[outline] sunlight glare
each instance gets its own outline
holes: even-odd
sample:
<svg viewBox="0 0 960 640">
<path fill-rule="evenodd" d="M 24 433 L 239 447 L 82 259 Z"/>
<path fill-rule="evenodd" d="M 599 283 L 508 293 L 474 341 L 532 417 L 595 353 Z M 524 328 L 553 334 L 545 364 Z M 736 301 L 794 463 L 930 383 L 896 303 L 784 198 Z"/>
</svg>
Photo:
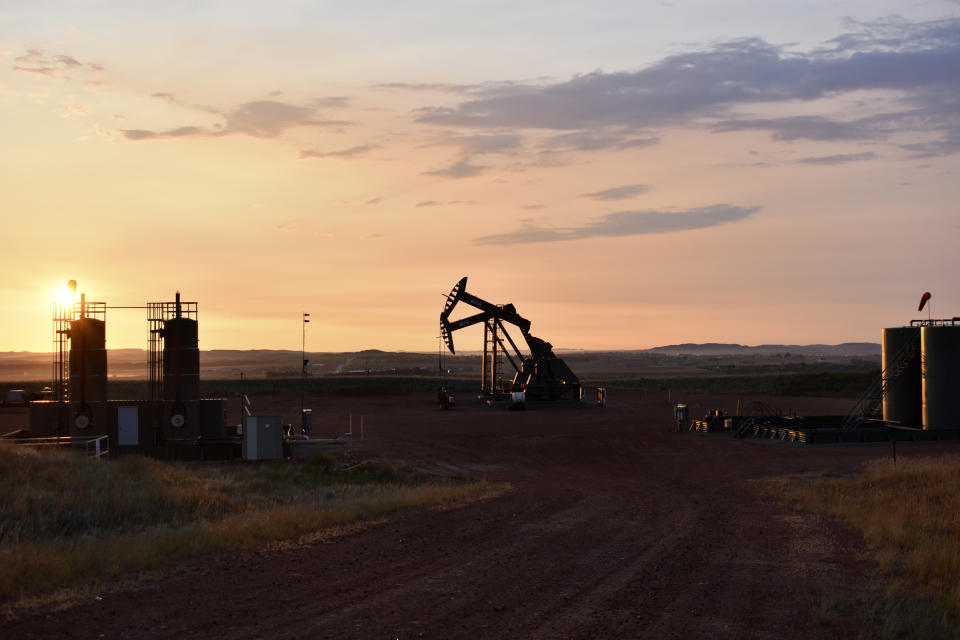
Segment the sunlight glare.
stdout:
<svg viewBox="0 0 960 640">
<path fill-rule="evenodd" d="M 75 281 L 71 280 L 68 284 L 60 288 L 55 295 L 54 301 L 61 306 L 69 306 L 73 304 L 75 300 L 75 296 L 76 286 Z"/>
</svg>

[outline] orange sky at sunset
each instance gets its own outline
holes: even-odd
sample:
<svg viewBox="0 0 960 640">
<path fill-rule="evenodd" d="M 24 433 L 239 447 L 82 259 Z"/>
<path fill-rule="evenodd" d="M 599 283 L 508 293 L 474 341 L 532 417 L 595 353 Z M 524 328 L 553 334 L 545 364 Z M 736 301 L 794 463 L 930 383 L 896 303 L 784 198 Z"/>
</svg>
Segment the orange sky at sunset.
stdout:
<svg viewBox="0 0 960 640">
<path fill-rule="evenodd" d="M 90 3 L 45 1 L 0 9 L 1 204 L 3 215 L 1 350 L 49 351 L 51 302 L 69 278 L 90 299 L 120 306 L 172 299 L 176 290 L 199 303 L 201 349 L 300 348 L 300 312 L 311 312 L 307 350 L 434 350 L 443 295 L 465 274 L 470 291 L 495 303 L 513 302 L 535 333 L 561 348 L 632 349 L 680 342 L 823 343 L 879 340 L 879 328 L 911 320 L 922 292 L 931 290 L 933 316 L 959 315 L 960 5 L 946 0 L 905 7 L 895 2 L 677 2 L 661 3 L 455 3 L 353 3 L 348 7 L 312 2 Z M 107 314 L 108 347 L 147 347 L 146 311 L 113 310 Z"/>
</svg>

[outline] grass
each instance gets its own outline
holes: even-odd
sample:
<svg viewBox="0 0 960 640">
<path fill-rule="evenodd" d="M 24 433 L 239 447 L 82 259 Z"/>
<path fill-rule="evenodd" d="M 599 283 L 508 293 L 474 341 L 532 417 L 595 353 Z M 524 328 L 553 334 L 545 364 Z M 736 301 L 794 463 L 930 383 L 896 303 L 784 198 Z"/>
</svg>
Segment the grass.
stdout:
<svg viewBox="0 0 960 640">
<path fill-rule="evenodd" d="M 960 633 L 960 456 L 918 458 L 882 459 L 867 463 L 861 473 L 841 475 L 829 474 L 796 476 L 766 481 L 766 488 L 808 511 L 834 517 L 848 524 L 862 534 L 885 582 L 888 600 L 882 613 L 886 637 L 958 637 Z"/>
<path fill-rule="evenodd" d="M 337 468 L 330 459 L 319 457 L 302 464 L 175 465 L 130 455 L 112 462 L 98 462 L 67 451 L 39 451 L 0 444 L 0 560 L 0 602 L 23 601 L 66 586 L 82 590 L 85 585 L 131 572 L 152 570 L 204 552 L 307 543 L 385 518 L 401 510 L 420 507 L 448 508 L 495 496 L 507 488 L 487 483 L 430 476 L 408 469 L 363 465 L 347 471 Z"/>
<path fill-rule="evenodd" d="M 602 386 L 624 389 L 647 388 L 650 392 L 670 389 L 676 392 L 704 394 L 757 394 L 778 395 L 856 397 L 874 380 L 880 370 L 815 370 L 815 371 L 774 373 L 756 372 L 733 375 L 723 371 L 713 375 L 642 376 L 627 372 L 610 377 L 598 372 L 581 373 L 581 382 L 586 387 Z M 322 376 L 307 378 L 305 389 L 307 394 L 319 396 L 363 396 L 402 394 L 435 394 L 439 386 L 445 386 L 455 394 L 466 397 L 477 394 L 479 367 L 476 374 L 466 373 L 441 380 L 437 376 L 389 375 Z M 299 394 L 301 386 L 300 378 L 251 378 L 241 382 L 237 379 L 201 379 L 201 397 L 233 397 L 241 391 L 249 395 Z M 148 397 L 147 380 L 110 379 L 108 396 L 112 399 L 144 399 Z M 0 383 L 0 395 L 8 388 L 40 389 L 45 383 L 39 382 Z"/>
<path fill-rule="evenodd" d="M 879 371 L 818 371 L 820 372 L 799 373 L 699 376 L 642 378 L 595 382 L 591 384 L 613 388 L 647 388 L 650 392 L 671 390 L 676 393 L 705 394 L 738 394 L 796 396 L 857 397 L 878 375 Z"/>
</svg>

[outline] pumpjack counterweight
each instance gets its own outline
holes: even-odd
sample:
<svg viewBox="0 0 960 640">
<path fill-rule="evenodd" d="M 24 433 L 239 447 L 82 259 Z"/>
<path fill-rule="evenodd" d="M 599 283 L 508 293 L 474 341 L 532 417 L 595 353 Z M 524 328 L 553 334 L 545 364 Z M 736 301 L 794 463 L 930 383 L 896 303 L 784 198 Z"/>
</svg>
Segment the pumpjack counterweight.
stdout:
<svg viewBox="0 0 960 640">
<path fill-rule="evenodd" d="M 530 334 L 530 321 L 519 315 L 512 304 L 496 305 L 466 292 L 467 276 L 456 283 L 448 295 L 440 316 L 440 327 L 442 339 L 451 353 L 455 354 L 453 332 L 480 323 L 484 323 L 484 346 L 482 368 L 481 391 L 489 397 L 512 392 L 524 392 L 529 400 L 580 399 L 581 386 L 578 378 L 563 361 L 553 353 L 551 344 Z M 457 320 L 450 320 L 450 313 L 461 301 L 481 311 Z M 505 324 L 512 325 L 520 330 L 530 354 L 525 357 L 507 331 Z M 504 355 L 515 371 L 512 382 L 504 384 L 500 356 Z"/>
</svg>

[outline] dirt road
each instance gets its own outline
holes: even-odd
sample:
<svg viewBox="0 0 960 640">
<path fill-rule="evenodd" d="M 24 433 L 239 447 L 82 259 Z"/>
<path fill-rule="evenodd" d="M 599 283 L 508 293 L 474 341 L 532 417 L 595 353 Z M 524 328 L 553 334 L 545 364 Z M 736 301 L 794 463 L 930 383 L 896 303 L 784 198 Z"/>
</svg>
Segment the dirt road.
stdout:
<svg viewBox="0 0 960 640">
<path fill-rule="evenodd" d="M 453 511 L 417 513 L 326 543 L 288 551 L 218 556 L 189 563 L 186 572 L 135 592 L 112 594 L 61 613 L 30 616 L 0 628 L 5 638 L 646 638 L 820 638 L 877 636 L 854 607 L 837 606 L 868 590 L 870 566 L 858 558 L 860 539 L 840 526 L 799 515 L 758 494 L 750 479 L 790 472 L 857 469 L 867 459 L 889 455 L 887 446 L 804 447 L 735 441 L 725 436 L 678 434 L 671 429 L 671 405 L 664 399 L 611 391 L 607 409 L 496 411 L 463 408 L 443 412 L 421 395 L 311 400 L 317 433 L 345 431 L 348 413 L 365 416 L 365 438 L 357 456 L 509 482 L 514 489 L 502 498 Z M 841 413 L 850 401 L 766 399 L 772 405 L 805 413 Z M 295 415 L 298 398 L 254 398 L 258 413 Z M 735 408 L 736 398 L 687 398 L 696 415 L 710 407 Z M 929 454 L 958 448 L 900 445 L 898 455 Z"/>
</svg>

